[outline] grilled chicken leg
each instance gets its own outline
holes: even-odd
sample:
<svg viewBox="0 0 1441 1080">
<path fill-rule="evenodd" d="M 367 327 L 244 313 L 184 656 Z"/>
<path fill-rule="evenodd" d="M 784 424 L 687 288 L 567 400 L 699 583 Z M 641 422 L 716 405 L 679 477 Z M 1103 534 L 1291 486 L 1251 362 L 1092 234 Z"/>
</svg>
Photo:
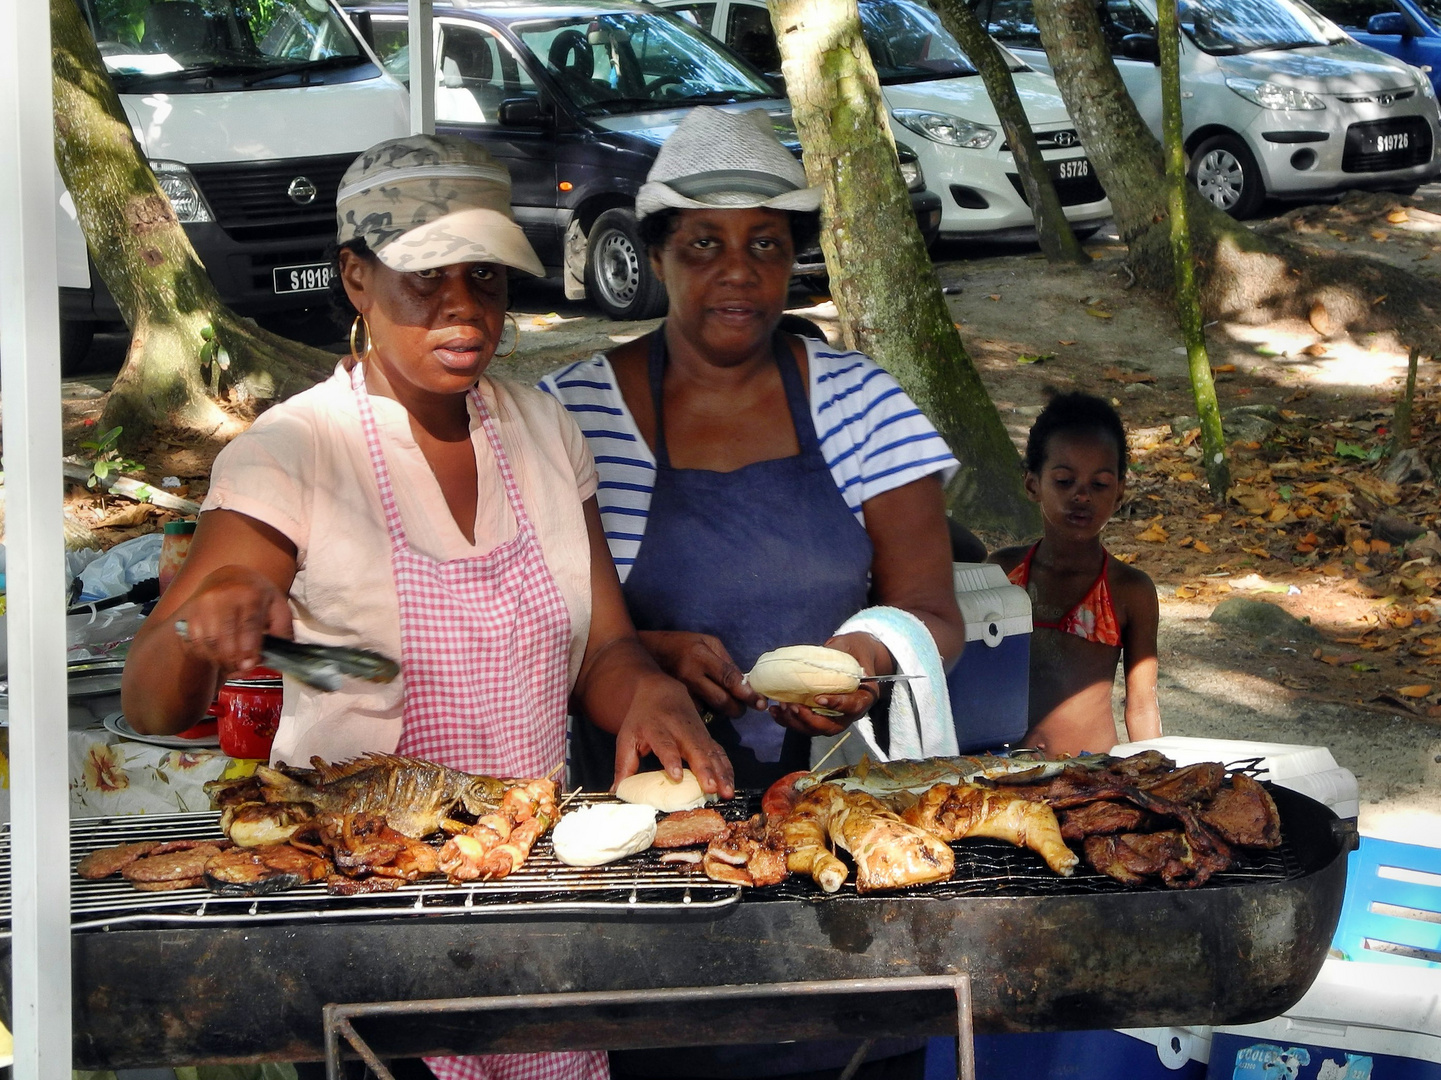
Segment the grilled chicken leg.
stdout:
<svg viewBox="0 0 1441 1080">
<path fill-rule="evenodd" d="M 904 820 L 947 841 L 971 837 L 997 838 L 1029 848 L 1039 854 L 1056 873 L 1069 877 L 1080 859 L 1065 843 L 1054 811 L 1044 803 L 1034 802 L 1013 791 L 968 785 L 939 784 L 923 793 L 916 805 L 908 809 L 903 816 Z"/>
</svg>

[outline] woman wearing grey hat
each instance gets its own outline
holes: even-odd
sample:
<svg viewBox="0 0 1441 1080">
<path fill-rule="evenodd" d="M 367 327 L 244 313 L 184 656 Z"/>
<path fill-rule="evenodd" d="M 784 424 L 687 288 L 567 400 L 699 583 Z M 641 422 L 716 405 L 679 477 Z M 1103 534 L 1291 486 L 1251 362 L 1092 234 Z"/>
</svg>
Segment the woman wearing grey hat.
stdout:
<svg viewBox="0 0 1441 1080">
<path fill-rule="evenodd" d="M 821 708 L 767 704 L 742 677 L 761 652 L 797 643 L 826 644 L 852 654 L 869 674 L 896 673 L 895 638 L 878 629 L 883 623 L 950 661 L 960 654 L 965 635 L 954 595 L 941 478 L 956 466 L 944 442 L 891 377 L 865 356 L 779 333 L 799 234 L 814 233 L 819 196 L 762 111 L 738 112 L 700 107 L 691 112 L 664 144 L 635 204 L 641 232 L 670 302 L 665 324 L 645 337 L 551 374 L 541 384 L 574 411 L 599 463 L 601 513 L 630 612 L 646 646 L 713 716 L 709 728 L 731 758 L 739 787 L 759 788 L 810 764 L 811 737 L 838 734 L 877 705 L 878 683 L 818 701 Z M 843 1066 L 852 1047 L 803 1048 L 705 1048 L 679 1060 L 660 1052 L 611 1056 L 633 1075 L 760 1076 Z M 616 753 L 598 731 L 578 729 L 572 756 L 584 776 L 608 776 Z M 942 718 L 954 754 L 954 729 L 948 714 Z"/>
<path fill-rule="evenodd" d="M 485 375 L 506 328 L 507 271 L 541 272 L 541 265 L 511 215 L 509 174 L 481 148 L 463 139 L 421 135 L 386 142 L 364 153 L 343 176 L 338 198 L 339 276 L 355 312 L 350 355 L 329 380 L 269 410 L 218 456 L 190 555 L 129 653 L 123 693 L 126 716 L 139 732 L 170 733 L 192 725 L 206 711 L 221 678 L 259 664 L 262 633 L 400 656 L 402 676 L 388 686 L 354 682 L 328 695 L 286 680 L 284 709 L 271 760 L 344 760 L 369 751 L 396 752 L 491 776 L 541 777 L 564 763 L 567 699 L 617 738 L 628 762 L 654 751 L 677 780 L 686 763 L 707 790 L 731 796 L 731 769 L 680 683 L 663 674 L 635 637 L 602 535 L 592 459 L 575 424 L 550 397 Z M 604 1054 L 441 1059 L 429 1064 L 443 1079 L 604 1077 Z"/>
</svg>

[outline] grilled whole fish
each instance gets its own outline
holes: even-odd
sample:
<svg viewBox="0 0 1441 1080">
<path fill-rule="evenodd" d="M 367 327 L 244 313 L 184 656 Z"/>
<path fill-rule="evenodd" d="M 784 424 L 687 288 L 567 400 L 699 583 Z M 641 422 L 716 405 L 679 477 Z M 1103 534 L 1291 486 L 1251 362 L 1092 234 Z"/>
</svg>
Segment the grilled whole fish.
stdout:
<svg viewBox="0 0 1441 1080">
<path fill-rule="evenodd" d="M 848 791 L 861 791 L 885 801 L 895 800 L 903 807 L 915 801 L 898 796 L 915 796 L 940 783 L 955 785 L 1004 778 L 1009 784 L 1038 782 L 1060 774 L 1065 768 L 1100 769 L 1115 759 L 1103 754 L 1086 754 L 1076 758 L 1056 761 L 987 755 L 947 757 L 877 763 L 866 757 L 856 764 L 801 775 L 794 786 L 801 793 L 822 783 L 832 783 Z"/>
<path fill-rule="evenodd" d="M 261 765 L 256 769 L 265 802 L 310 803 L 318 812 L 337 814 L 369 813 L 383 816 L 390 827 L 408 837 L 419 838 L 436 832 L 458 808 L 478 817 L 497 809 L 508 785 L 499 779 L 463 773 L 429 762 L 392 755 L 375 753 L 334 765 L 312 757 L 313 771 L 289 770 L 290 774 Z"/>
</svg>

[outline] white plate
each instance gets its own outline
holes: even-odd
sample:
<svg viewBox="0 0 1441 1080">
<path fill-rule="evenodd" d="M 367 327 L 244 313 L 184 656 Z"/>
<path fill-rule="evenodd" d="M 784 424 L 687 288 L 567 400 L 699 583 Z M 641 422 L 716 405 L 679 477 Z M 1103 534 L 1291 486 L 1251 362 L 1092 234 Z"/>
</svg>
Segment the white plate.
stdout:
<svg viewBox="0 0 1441 1080">
<path fill-rule="evenodd" d="M 146 735 L 135 732 L 121 713 L 113 713 L 102 719 L 102 726 L 107 730 L 125 739 L 171 749 L 214 749 L 219 747 L 218 734 L 193 739 L 176 736 Z"/>
</svg>

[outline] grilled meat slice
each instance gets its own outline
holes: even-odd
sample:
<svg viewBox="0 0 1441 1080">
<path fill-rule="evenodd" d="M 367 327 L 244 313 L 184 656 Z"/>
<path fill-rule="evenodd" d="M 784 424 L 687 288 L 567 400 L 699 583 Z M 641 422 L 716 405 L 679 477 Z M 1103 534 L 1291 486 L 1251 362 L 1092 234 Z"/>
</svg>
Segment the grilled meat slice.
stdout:
<svg viewBox="0 0 1441 1080">
<path fill-rule="evenodd" d="M 1226 772 L 1224 766 L 1215 762 L 1202 762 L 1164 774 L 1142 777 L 1136 782 L 1139 788 L 1155 796 L 1175 802 L 1195 805 L 1209 801 L 1220 789 L 1225 780 Z"/>
<path fill-rule="evenodd" d="M 1166 885 L 1173 888 L 1191 888 L 1203 884 L 1215 872 L 1226 868 L 1230 862 L 1229 856 L 1193 845 L 1185 832 L 1177 829 L 1145 834 L 1124 834 L 1117 836 L 1093 836 L 1086 839 L 1084 849 L 1088 862 L 1097 870 L 1127 884 L 1142 884 L 1147 878 L 1159 876 Z"/>
<path fill-rule="evenodd" d="M 671 813 L 662 818 L 657 825 L 656 835 L 651 847 L 663 849 L 677 848 L 708 844 L 726 830 L 728 824 L 719 812 L 709 807 Z"/>
<path fill-rule="evenodd" d="M 284 843 L 306 822 L 314 816 L 314 807 L 308 803 L 267 803 L 258 801 L 228 804 L 221 813 L 220 828 L 234 843 L 246 848 L 255 848 Z"/>
<path fill-rule="evenodd" d="M 1060 816 L 1061 834 L 1066 841 L 1077 841 L 1093 835 L 1106 835 L 1141 831 L 1144 823 L 1151 819 L 1146 812 L 1128 804 L 1108 801 L 1099 801 L 1063 811 Z"/>
<path fill-rule="evenodd" d="M 219 843 L 185 841 L 185 847 L 177 849 L 169 844 L 158 845 L 157 852 L 133 862 L 122 870 L 122 875 L 138 887 L 159 885 L 166 882 L 188 881 L 197 883 L 202 879 L 208 860 L 221 853 L 222 848 Z M 187 887 L 173 884 L 169 888 Z M 158 848 L 170 848 L 164 852 Z"/>
<path fill-rule="evenodd" d="M 1174 761 L 1155 750 L 1148 750 L 1111 762 L 1107 769 L 1119 776 L 1136 779 L 1157 774 L 1168 773 L 1176 768 Z"/>
<path fill-rule="evenodd" d="M 1223 788 L 1201 812 L 1200 817 L 1230 843 L 1247 847 L 1274 848 L 1281 843 L 1280 817 L 1276 805 L 1262 784 L 1248 776 L 1239 773 L 1232 776 L 1229 788 Z"/>
<path fill-rule="evenodd" d="M 702 865 L 708 877 L 714 880 L 750 886 L 763 886 L 777 884 L 787 876 L 786 857 L 781 849 L 777 831 L 766 827 L 760 814 L 746 821 L 731 823 L 725 832 L 710 842 L 702 860 Z"/>
<path fill-rule="evenodd" d="M 437 831 L 457 808 L 476 816 L 495 811 L 506 792 L 507 783 L 495 778 L 469 775 L 428 762 L 384 754 L 368 754 L 354 761 L 332 764 L 313 757 L 314 772 L 298 779 L 281 770 L 260 766 L 257 770 L 265 802 L 311 802 L 318 811 L 337 814 L 366 813 L 383 815 L 391 827 L 408 837 L 419 838 Z"/>
<path fill-rule="evenodd" d="M 319 837 L 339 873 L 354 877 L 378 876 L 412 880 L 438 873 L 440 859 L 435 849 L 421 841 L 411 839 L 389 826 L 382 814 L 325 814 L 318 819 Z M 306 850 L 313 850 L 310 834 L 299 837 Z"/>
<path fill-rule="evenodd" d="M 153 881 L 132 881 L 132 885 L 136 890 L 149 892 L 170 891 L 192 888 L 198 888 L 204 885 L 204 880 L 203 876 L 191 878 L 181 878 Z"/>
<path fill-rule="evenodd" d="M 1031 849 L 1041 856 L 1052 870 L 1065 877 L 1071 874 L 1080 859 L 1066 846 L 1054 811 L 1049 807 L 1010 790 L 985 788 L 970 784 L 939 784 L 922 794 L 918 803 L 903 815 L 904 820 L 946 841 L 975 837 L 997 838 Z"/>
<path fill-rule="evenodd" d="M 375 877 L 352 878 L 336 874 L 327 878 L 327 891 L 330 895 L 343 896 L 350 896 L 398 890 L 404 882 L 399 878 Z"/>
<path fill-rule="evenodd" d="M 328 861 L 283 843 L 250 849 L 237 847 L 214 856 L 205 864 L 204 883 L 209 890 L 221 896 L 256 896 L 287 890 L 325 877 L 332 871 Z"/>
<path fill-rule="evenodd" d="M 76 868 L 77 875 L 83 879 L 96 880 L 104 878 L 121 871 L 139 859 L 151 853 L 158 845 L 154 842 L 136 842 L 122 844 L 93 851 L 82 859 Z"/>
</svg>

